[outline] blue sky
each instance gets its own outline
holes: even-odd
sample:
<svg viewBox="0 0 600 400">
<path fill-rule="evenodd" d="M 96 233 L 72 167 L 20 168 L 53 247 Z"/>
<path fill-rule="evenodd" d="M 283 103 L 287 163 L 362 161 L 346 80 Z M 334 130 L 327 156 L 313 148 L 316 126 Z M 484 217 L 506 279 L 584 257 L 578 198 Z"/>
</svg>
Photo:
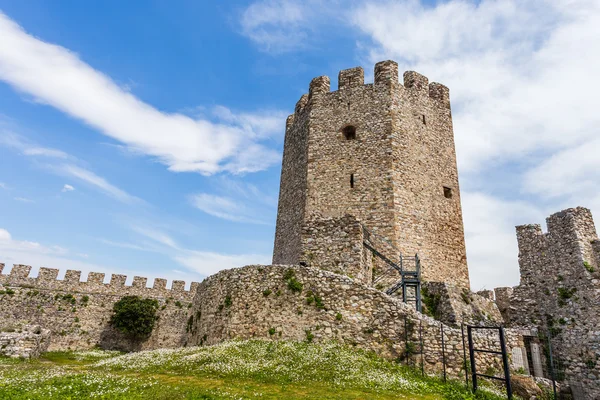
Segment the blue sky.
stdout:
<svg viewBox="0 0 600 400">
<path fill-rule="evenodd" d="M 453 110 L 470 272 L 473 289 L 518 284 L 517 253 L 514 224 L 542 223 L 547 214 L 579 204 L 597 210 L 600 204 L 597 186 L 600 176 L 597 99 L 599 86 L 600 50 L 594 44 L 600 37 L 600 7 L 595 0 L 439 2 L 359 0 L 355 1 L 275 0 L 216 2 L 185 1 L 19 2 L 0 0 L 0 207 L 4 210 L 0 225 L 0 261 L 8 263 L 111 272 L 196 281 L 223 268 L 271 261 L 285 119 L 314 76 L 327 74 L 335 81 L 338 70 L 362 64 L 370 80 L 374 63 L 389 58 L 399 62 L 401 71 L 415 70 L 450 87 Z"/>
</svg>

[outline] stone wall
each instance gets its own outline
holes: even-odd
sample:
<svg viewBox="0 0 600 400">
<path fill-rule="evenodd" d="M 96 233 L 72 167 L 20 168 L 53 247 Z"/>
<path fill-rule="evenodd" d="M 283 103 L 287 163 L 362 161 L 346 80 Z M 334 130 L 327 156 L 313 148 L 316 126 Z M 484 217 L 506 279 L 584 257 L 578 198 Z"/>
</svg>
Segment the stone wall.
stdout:
<svg viewBox="0 0 600 400">
<path fill-rule="evenodd" d="M 302 230 L 302 244 L 303 254 L 301 260 L 308 266 L 314 267 L 349 276 L 367 284 L 371 284 L 372 276 L 372 266 L 367 255 L 363 254 L 367 252 L 363 245 L 364 235 L 361 223 L 354 217 L 349 215 L 337 218 L 331 218 L 315 217 L 305 223 Z"/>
<path fill-rule="evenodd" d="M 471 325 L 484 326 L 500 326 L 504 322 L 501 314 L 493 298 L 483 296 L 477 293 L 474 293 L 465 288 L 441 282 L 428 282 L 423 284 L 422 293 L 423 302 L 427 308 L 428 303 L 433 306 L 434 310 L 426 310 L 437 319 L 452 326 L 458 326 L 462 323 Z"/>
<path fill-rule="evenodd" d="M 125 286 L 126 276 L 113 274 L 109 284 L 103 283 L 105 274 L 90 272 L 86 282 L 80 282 L 81 271 L 67 270 L 64 280 L 57 280 L 58 269 L 40 268 L 38 277 L 33 278 L 29 277 L 31 267 L 23 265 L 14 265 L 9 275 L 1 274 L 5 264 L 0 264 L 0 331 L 18 330 L 27 325 L 34 324 L 51 331 L 52 338 L 48 350 L 88 349 L 97 346 L 129 350 L 177 347 L 185 345 L 188 314 L 198 283 L 192 283 L 190 292 L 185 290 L 185 281 L 173 281 L 171 289 L 166 289 L 166 279 L 156 279 L 152 288 L 146 287 L 147 278 L 133 277 L 133 286 Z M 152 335 L 145 341 L 141 343 L 130 341 L 114 330 L 109 324 L 113 304 L 121 298 L 128 295 L 136 295 L 146 298 L 156 299 L 159 303 L 158 320 Z"/>
<path fill-rule="evenodd" d="M 259 338 L 277 340 L 319 341 L 336 340 L 368 350 L 372 350 L 385 357 L 406 359 L 414 365 L 420 365 L 420 332 L 423 340 L 424 366 L 427 371 L 439 373 L 442 369 L 441 323 L 416 311 L 410 306 L 377 290 L 345 276 L 314 268 L 275 265 L 271 266 L 252 266 L 222 271 L 208 278 L 200 284 L 193 306 L 193 322 L 188 343 L 196 345 L 213 344 L 232 339 Z M 445 354 L 448 373 L 453 376 L 464 376 L 462 335 L 460 329 L 444 326 Z M 498 337 L 489 331 L 474 334 L 477 348 L 499 349 Z M 492 369 L 497 372 L 502 371 L 497 357 L 478 353 L 477 364 L 481 371 Z M 507 330 L 509 352 L 522 346 L 520 331 Z"/>
<path fill-rule="evenodd" d="M 599 243 L 591 213 L 587 208 L 580 207 L 563 210 L 547 218 L 548 233 L 543 233 L 540 225 L 525 225 L 516 227 L 519 249 L 520 285 L 514 288 L 496 288 L 496 299 L 505 318 L 511 326 L 537 326 L 542 334 L 552 336 L 553 351 L 559 366 L 559 374 L 568 381 L 580 383 L 592 398 L 600 398 L 600 290 L 600 258 Z"/>
<path fill-rule="evenodd" d="M 347 214 L 353 215 L 371 231 L 387 239 L 404 254 L 420 254 L 424 280 L 450 282 L 463 287 L 469 286 L 450 106 L 448 89 L 414 72 L 404 73 L 404 86 L 398 82 L 398 65 L 390 60 L 376 64 L 374 84 L 364 84 L 364 71 L 361 67 L 340 71 L 337 91 L 330 91 L 330 79 L 324 75 L 311 81 L 308 94 L 301 97 L 294 114 L 289 117 L 286 129 L 275 245 L 273 262 L 277 264 L 298 264 L 305 251 L 305 243 L 298 239 L 299 234 L 316 216 L 340 218 Z M 347 134 L 349 128 L 353 129 L 353 135 Z"/>
<path fill-rule="evenodd" d="M 47 351 L 48 347 L 50 343 L 51 333 L 49 329 L 43 329 L 39 326 L 35 325 L 26 325 L 18 329 L 13 329 L 9 332 L 0 332 L 0 355 L 15 358 L 24 358 L 26 359 L 39 357 L 43 352 Z"/>
</svg>

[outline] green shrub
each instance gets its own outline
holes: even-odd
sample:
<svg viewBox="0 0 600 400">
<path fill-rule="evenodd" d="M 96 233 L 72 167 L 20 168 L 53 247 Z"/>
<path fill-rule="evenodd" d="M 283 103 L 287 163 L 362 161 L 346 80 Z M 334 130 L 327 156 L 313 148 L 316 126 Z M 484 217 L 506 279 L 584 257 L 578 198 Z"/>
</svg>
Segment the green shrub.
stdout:
<svg viewBox="0 0 600 400">
<path fill-rule="evenodd" d="M 263 292 L 263 296 L 267 297 L 273 292 L 269 289 L 265 289 Z"/>
<path fill-rule="evenodd" d="M 80 301 L 82 305 L 87 306 L 87 305 L 89 301 L 89 296 L 86 295 L 82 296 L 82 297 Z"/>
<path fill-rule="evenodd" d="M 13 289 L 9 288 L 8 287 L 5 291 L 5 293 L 8 295 L 12 295 L 10 296 L 14 295 L 15 291 Z"/>
<path fill-rule="evenodd" d="M 274 328 L 270 328 L 268 331 L 269 335 L 272 336 L 276 333 L 276 329 Z"/>
<path fill-rule="evenodd" d="M 338 312 L 336 315 L 336 320 L 341 321 L 343 317 L 341 313 Z"/>
<path fill-rule="evenodd" d="M 591 273 L 595 272 L 595 269 L 591 266 L 589 262 L 585 261 L 584 260 L 583 264 L 587 271 Z"/>
<path fill-rule="evenodd" d="M 232 304 L 232 300 L 230 295 L 227 295 L 225 298 L 224 303 L 225 307 L 229 308 Z"/>
<path fill-rule="evenodd" d="M 182 303 L 179 301 L 177 301 L 174 303 L 177 307 L 181 308 L 183 307 Z"/>
<path fill-rule="evenodd" d="M 153 299 L 143 299 L 138 296 L 125 296 L 115 303 L 113 307 L 113 314 L 109 322 L 118 330 L 134 338 L 142 339 L 148 337 L 151 333 L 157 319 L 156 313 L 158 306 L 158 302 Z"/>
</svg>

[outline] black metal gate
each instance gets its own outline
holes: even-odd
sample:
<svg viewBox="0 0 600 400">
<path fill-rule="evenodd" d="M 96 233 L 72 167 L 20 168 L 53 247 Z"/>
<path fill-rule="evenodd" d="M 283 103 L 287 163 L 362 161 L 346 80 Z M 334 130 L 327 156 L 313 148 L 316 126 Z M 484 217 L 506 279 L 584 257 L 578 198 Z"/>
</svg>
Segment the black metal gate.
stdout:
<svg viewBox="0 0 600 400">
<path fill-rule="evenodd" d="M 471 326 L 467 326 L 469 353 L 470 359 L 473 390 L 476 393 L 478 386 L 477 378 L 480 377 L 503 381 L 505 383 L 507 392 L 508 399 L 512 399 L 512 389 L 510 379 L 510 374 L 504 332 L 504 327 L 493 327 Z M 477 371 L 475 356 L 475 352 L 499 355 L 503 358 L 502 359 L 504 373 L 504 377 L 500 377 L 479 373 Z M 500 351 L 488 349 L 478 349 L 474 348 L 472 332 L 474 330 L 497 330 L 499 333 L 500 345 L 501 349 Z"/>
</svg>

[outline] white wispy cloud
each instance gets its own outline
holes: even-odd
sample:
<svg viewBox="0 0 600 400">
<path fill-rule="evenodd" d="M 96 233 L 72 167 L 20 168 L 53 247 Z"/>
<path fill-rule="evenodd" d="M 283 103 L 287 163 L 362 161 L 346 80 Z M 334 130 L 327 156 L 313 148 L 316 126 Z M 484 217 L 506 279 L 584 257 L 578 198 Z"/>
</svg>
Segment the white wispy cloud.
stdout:
<svg viewBox="0 0 600 400">
<path fill-rule="evenodd" d="M 7 190 L 8 188 L 6 184 L 1 182 L 0 183 L 0 189 L 2 189 Z"/>
<path fill-rule="evenodd" d="M 270 264 L 271 260 L 271 254 L 230 254 L 207 251 L 201 251 L 190 249 L 180 246 L 174 238 L 168 233 L 158 228 L 145 225 L 134 225 L 129 225 L 129 229 L 154 242 L 157 246 L 140 245 L 128 243 L 113 242 L 106 240 L 101 240 L 106 244 L 129 249 L 143 251 L 152 251 L 166 255 L 171 258 L 176 262 L 194 272 L 206 276 L 211 275 L 221 270 L 239 267 L 251 264 Z"/>
<path fill-rule="evenodd" d="M 63 192 L 67 192 L 74 191 L 75 189 L 72 185 L 66 184 L 65 184 L 62 189 L 61 191 Z"/>
<path fill-rule="evenodd" d="M 45 42 L 27 33 L 16 23 L 4 14 L 0 13 L 0 36 L 2 40 L 0 47 L 0 78 L 18 90 L 32 96 L 38 102 L 50 105 L 82 121 L 138 153 L 155 157 L 172 171 L 211 174 L 220 171 L 239 173 L 263 170 L 279 160 L 278 152 L 260 143 L 259 135 L 249 136 L 246 128 L 234 122 L 229 124 L 214 123 L 205 119 L 194 119 L 184 115 L 163 112 L 142 101 L 118 85 L 106 75 L 85 63 L 74 53 L 63 47 Z"/>
<path fill-rule="evenodd" d="M 241 267 L 246 265 L 257 264 L 267 265 L 271 263 L 271 255 L 251 254 L 225 254 L 210 252 L 194 251 L 190 251 L 185 254 L 177 256 L 174 259 L 184 266 L 204 276 L 209 276 L 216 273 L 221 270 Z"/>
<path fill-rule="evenodd" d="M 35 203 L 35 201 L 31 199 L 24 197 L 14 197 L 14 200 L 25 203 Z"/>
<path fill-rule="evenodd" d="M 223 219 L 231 221 L 251 223 L 264 224 L 265 222 L 257 218 L 253 215 L 252 210 L 245 206 L 242 200 L 205 193 L 197 193 L 189 197 L 191 204 L 196 208 L 210 215 Z"/>
<path fill-rule="evenodd" d="M 72 158 L 65 152 L 57 149 L 38 146 L 24 137 L 13 132 L 8 129 L 2 127 L 0 130 L 0 145 L 13 149 L 26 156 L 65 159 Z M 0 122 L 2 122 L 1 118 Z"/>
<path fill-rule="evenodd" d="M 69 157 L 65 152 L 58 150 L 54 149 L 37 147 L 32 148 L 25 148 L 23 152 L 24 155 L 33 156 L 43 156 L 53 158 L 62 158 L 64 159 Z"/>
<path fill-rule="evenodd" d="M 68 249 L 58 246 L 46 246 L 34 241 L 14 240 L 10 232 L 5 229 L 0 228 L 0 254 L 7 252 L 29 253 L 28 252 L 41 254 L 63 256 L 69 253 Z"/>
<path fill-rule="evenodd" d="M 309 26 L 306 22 L 311 9 L 298 2 L 285 0 L 264 0 L 253 3 L 243 11 L 240 17 L 240 24 L 242 29 L 242 33 L 264 49 L 274 51 L 287 51 L 304 45 L 307 35 L 305 31 Z"/>
<path fill-rule="evenodd" d="M 140 204 L 144 201 L 130 194 L 114 185 L 110 183 L 104 178 L 95 174 L 95 173 L 91 171 L 73 164 L 64 164 L 51 169 L 55 170 L 59 173 L 74 178 L 78 179 L 87 184 L 124 203 L 131 204 L 137 203 Z"/>
</svg>

